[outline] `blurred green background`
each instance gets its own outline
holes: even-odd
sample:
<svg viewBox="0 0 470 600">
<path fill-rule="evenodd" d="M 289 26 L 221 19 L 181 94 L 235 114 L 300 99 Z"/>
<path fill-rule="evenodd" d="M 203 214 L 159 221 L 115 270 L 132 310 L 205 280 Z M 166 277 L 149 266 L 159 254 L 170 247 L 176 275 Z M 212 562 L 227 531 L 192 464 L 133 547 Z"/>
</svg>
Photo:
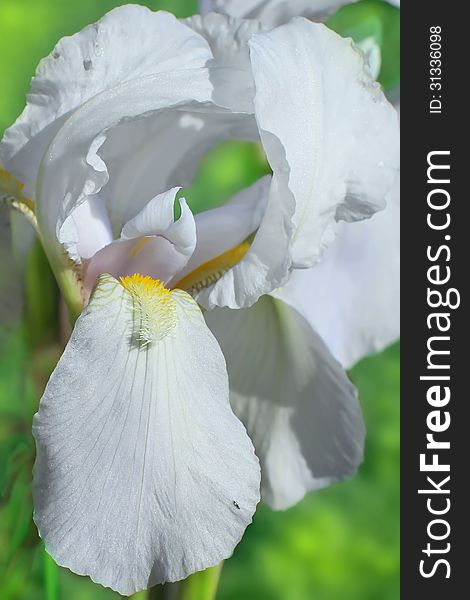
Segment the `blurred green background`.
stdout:
<svg viewBox="0 0 470 600">
<path fill-rule="evenodd" d="M 399 596 L 399 346 L 395 345 L 380 355 L 365 359 L 351 371 L 351 377 L 359 389 L 368 429 L 365 463 L 353 480 L 310 495 L 294 508 L 284 512 L 273 512 L 262 505 L 234 555 L 224 566 L 217 600 L 396 600 Z M 36 246 L 29 257 L 26 274 L 26 311 L 23 325 L 12 332 L 0 332 L 0 600 L 107 600 L 118 595 L 56 566 L 41 548 L 32 520 L 30 488 L 34 446 L 30 431 L 32 418 L 48 374 L 62 351 L 56 328 L 57 294 L 41 250 Z M 122 2 L 111 0 L 0 0 L 0 135 L 22 110 L 31 77 L 40 58 L 48 54 L 60 37 L 74 33 Z M 235 191 L 254 181 L 266 168 L 258 149 L 251 145 L 228 143 L 212 152 L 201 168 L 194 184 L 185 194 L 195 211 L 223 201 Z M 372 36 L 382 48 L 382 68 L 379 79 L 386 90 L 399 85 L 399 18 L 397 10 L 378 0 L 364 0 L 343 9 L 329 20 L 333 28 L 358 40 Z M 178 16 L 187 16 L 197 11 L 195 0 L 156 0 L 142 3 L 154 9 L 170 10 Z"/>
</svg>

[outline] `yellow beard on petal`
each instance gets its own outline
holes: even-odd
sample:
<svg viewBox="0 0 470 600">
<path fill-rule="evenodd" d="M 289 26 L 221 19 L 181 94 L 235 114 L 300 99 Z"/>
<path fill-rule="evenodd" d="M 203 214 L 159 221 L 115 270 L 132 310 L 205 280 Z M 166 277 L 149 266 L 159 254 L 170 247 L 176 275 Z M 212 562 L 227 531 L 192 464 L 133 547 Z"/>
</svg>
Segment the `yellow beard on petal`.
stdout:
<svg viewBox="0 0 470 600">
<path fill-rule="evenodd" d="M 167 289 L 160 280 L 156 280 L 148 276 L 143 276 L 138 273 L 131 276 L 120 277 L 120 283 L 131 296 L 133 303 L 133 308 L 137 318 L 139 341 L 146 345 L 155 341 L 163 340 L 175 327 L 178 321 L 176 301 L 171 290 Z"/>
</svg>

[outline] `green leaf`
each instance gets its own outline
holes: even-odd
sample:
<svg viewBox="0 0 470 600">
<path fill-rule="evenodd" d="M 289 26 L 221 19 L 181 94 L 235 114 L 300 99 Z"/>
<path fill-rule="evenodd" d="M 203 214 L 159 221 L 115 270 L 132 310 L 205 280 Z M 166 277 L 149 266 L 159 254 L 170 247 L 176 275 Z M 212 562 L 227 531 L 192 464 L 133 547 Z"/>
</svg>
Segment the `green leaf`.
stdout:
<svg viewBox="0 0 470 600">
<path fill-rule="evenodd" d="M 14 419 L 11 415 L 0 413 L 0 418 L 2 421 L 0 439 L 0 507 L 7 502 L 10 497 L 15 480 L 18 475 L 25 464 L 29 467 L 30 460 L 34 453 L 32 441 L 30 434 L 16 431 L 22 426 L 22 422 L 18 419 Z"/>
<path fill-rule="evenodd" d="M 31 474 L 32 461 L 24 464 L 13 483 L 7 504 L 2 509 L 0 515 L 0 530 L 8 541 L 1 550 L 0 557 L 0 565 L 8 565 L 14 558 L 17 553 L 20 554 L 24 546 L 30 545 L 30 542 L 35 543 L 37 539 L 37 534 L 32 519 L 33 508 L 31 494 Z"/>
</svg>

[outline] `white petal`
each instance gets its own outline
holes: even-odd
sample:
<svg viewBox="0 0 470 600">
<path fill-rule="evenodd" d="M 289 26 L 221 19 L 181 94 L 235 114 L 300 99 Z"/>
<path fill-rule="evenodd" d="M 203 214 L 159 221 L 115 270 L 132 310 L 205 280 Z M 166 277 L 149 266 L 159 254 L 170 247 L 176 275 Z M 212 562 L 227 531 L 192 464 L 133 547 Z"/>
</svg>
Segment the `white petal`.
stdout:
<svg viewBox="0 0 470 600">
<path fill-rule="evenodd" d="M 196 245 L 196 227 L 194 218 L 185 200 L 180 198 L 181 214 L 178 220 L 174 221 L 174 206 L 176 194 L 180 188 L 175 188 L 153 198 L 141 212 L 124 226 L 121 239 L 109 244 L 94 255 L 90 261 L 85 264 L 85 273 L 84 282 L 87 290 L 91 291 L 98 276 L 104 273 L 109 273 L 115 277 L 137 273 L 150 276 L 166 283 L 183 270 L 192 254 Z"/>
<path fill-rule="evenodd" d="M 228 14 L 233 17 L 240 17 L 260 20 L 266 27 L 275 27 L 285 23 L 295 16 L 304 16 L 317 21 L 322 21 L 344 4 L 348 4 L 358 0 L 200 0 L 200 9 L 203 14 L 212 11 Z"/>
<path fill-rule="evenodd" d="M 270 292 L 284 283 L 287 279 L 291 262 L 289 244 L 292 233 L 292 223 L 293 199 L 286 190 L 285 179 L 285 171 L 280 170 L 273 175 L 269 189 L 267 185 L 270 179 L 264 178 L 240 194 L 239 198 L 256 198 L 256 211 L 253 215 L 253 225 L 258 221 L 261 210 L 266 207 L 255 236 L 247 253 L 241 261 L 230 269 L 214 284 L 197 294 L 197 300 L 204 307 L 226 306 L 232 308 L 251 306 L 262 295 Z M 202 244 L 201 251 L 205 249 Z M 273 144 L 278 143 L 273 139 Z"/>
<path fill-rule="evenodd" d="M 214 101 L 235 111 L 243 110 L 249 113 L 254 113 L 253 101 L 255 89 L 250 60 L 248 42 L 253 34 L 265 31 L 265 27 L 259 21 L 251 19 L 238 19 L 215 13 L 196 15 L 185 20 L 186 24 L 206 39 L 210 46 L 213 56 L 212 66 L 216 67 L 212 73 L 212 80 L 214 87 Z M 229 69 L 218 71 L 221 67 Z M 224 76 L 227 71 L 230 77 Z"/>
<path fill-rule="evenodd" d="M 193 252 L 196 245 L 196 227 L 193 215 L 184 198 L 180 199 L 181 214 L 178 220 L 174 221 L 174 207 L 176 195 L 181 188 L 176 187 L 154 198 L 131 220 L 126 223 L 122 231 L 121 239 L 132 239 L 142 236 L 161 235 L 177 246 L 178 250 L 189 257 Z"/>
<path fill-rule="evenodd" d="M 59 240 L 64 246 L 69 256 L 74 260 L 79 262 L 83 259 L 90 259 L 94 254 L 113 241 L 113 236 L 109 219 L 103 202 L 99 195 L 88 196 L 79 206 L 77 206 L 65 221 L 60 231 Z"/>
<path fill-rule="evenodd" d="M 288 185 L 295 198 L 296 206 L 294 218 L 296 229 L 292 243 L 294 266 L 312 266 L 319 257 L 324 247 L 333 237 L 336 220 L 361 220 L 384 206 L 384 195 L 390 188 L 396 175 L 398 160 L 398 126 L 396 114 L 372 78 L 362 55 L 349 40 L 343 39 L 324 26 L 300 18 L 270 32 L 254 35 L 250 42 L 253 70 L 256 86 L 255 108 L 263 142 L 275 136 L 282 142 L 289 169 Z M 272 160 L 281 160 L 267 150 L 267 155 L 275 172 Z"/>
<path fill-rule="evenodd" d="M 204 155 L 216 144 L 230 139 L 260 141 L 253 113 L 254 86 L 247 42 L 251 35 L 263 29 L 257 21 L 235 21 L 222 15 L 211 14 L 204 18 L 198 15 L 182 21 L 207 40 L 214 55 L 210 62 L 212 67 L 210 76 L 213 87 L 211 100 L 220 107 L 230 108 L 232 114 L 213 105 L 189 110 L 180 109 L 164 111 L 156 118 L 124 122 L 107 133 L 106 140 L 98 152 L 108 168 L 110 182 L 103 191 L 107 197 L 113 225 L 116 230 L 127 220 L 133 217 L 153 195 L 175 185 L 189 186 Z"/>
<path fill-rule="evenodd" d="M 147 77 L 161 72 L 202 67 L 212 56 L 209 47 L 203 38 L 196 34 L 170 14 L 165 12 L 153 12 L 143 6 L 127 5 L 112 10 L 97 23 L 89 26 L 73 36 L 61 39 L 51 54 L 40 63 L 33 81 L 26 108 L 13 126 L 7 130 L 0 146 L 0 158 L 9 170 L 26 183 L 26 193 L 30 195 L 34 190 L 34 183 L 41 158 L 52 139 L 69 114 L 92 97 L 123 82 Z"/>
<path fill-rule="evenodd" d="M 173 292 L 176 322 L 164 337 L 144 346 L 137 339 L 142 315 L 134 312 L 129 294 L 120 284 L 108 276 L 104 276 L 75 328 L 71 339 L 47 387 L 34 420 L 37 456 L 34 472 L 35 521 L 48 551 L 58 563 L 126 595 L 162 582 L 181 579 L 193 572 L 216 564 L 230 555 L 250 522 L 258 499 L 259 467 L 246 431 L 230 409 L 225 364 L 219 347 L 207 328 L 195 302 L 182 291 Z"/>
<path fill-rule="evenodd" d="M 99 192 L 108 180 L 106 165 L 97 153 L 106 138 L 104 132 L 125 119 L 134 118 L 145 114 L 145 118 L 149 119 L 161 109 L 186 102 L 190 103 L 209 102 L 212 91 L 209 72 L 205 69 L 161 73 L 161 74 L 143 79 L 122 84 L 102 93 L 90 100 L 73 114 L 67 121 L 49 147 L 42 162 L 37 198 L 38 221 L 46 243 L 52 246 L 62 224 L 73 209 L 88 196 Z M 129 196 L 128 203 L 133 199 Z"/>
<path fill-rule="evenodd" d="M 362 460 L 364 427 L 355 391 L 342 368 L 333 358 L 319 336 L 312 329 L 303 317 L 283 302 L 264 295 L 252 308 L 241 310 L 215 309 L 206 313 L 206 321 L 220 343 L 227 362 L 233 409 L 244 423 L 254 443 L 262 467 L 262 498 L 274 508 L 281 509 L 294 505 L 309 491 L 321 488 L 353 474 Z"/>
<path fill-rule="evenodd" d="M 187 264 L 189 256 L 176 245 L 162 236 L 149 236 L 128 240 L 118 240 L 110 244 L 95 254 L 91 260 L 85 263 L 84 276 L 84 285 L 89 294 L 100 274 L 109 273 L 115 277 L 130 275 L 137 273 L 161 280 L 166 284 L 177 274 L 181 272 Z"/>
<path fill-rule="evenodd" d="M 158 195 L 148 202 L 144 208 L 132 219 L 127 222 L 124 226 L 121 235 L 121 239 L 130 239 L 145 235 L 151 235 L 157 232 L 163 231 L 174 225 L 174 207 L 176 196 L 181 188 L 176 187 Z"/>
<path fill-rule="evenodd" d="M 270 177 L 265 177 L 249 187 L 237 193 L 223 206 L 197 214 L 195 218 L 197 237 L 196 249 L 183 272 L 179 274 L 180 279 L 198 267 L 241 243 L 258 228 L 264 213 L 266 206 L 267 195 L 269 190 Z"/>
<path fill-rule="evenodd" d="M 275 294 L 299 310 L 322 337 L 333 354 L 345 367 L 349 367 L 368 354 L 381 350 L 398 338 L 400 329 L 400 230 L 399 183 L 398 179 L 388 199 L 387 207 L 368 220 L 358 223 L 343 224 L 339 229 L 337 238 L 327 250 L 320 263 L 311 269 L 294 271 L 288 284 Z"/>
<path fill-rule="evenodd" d="M 255 121 L 253 115 L 239 114 L 230 114 L 213 106 L 202 111 L 165 110 L 151 118 L 138 119 L 123 123 L 107 132 L 105 141 L 98 153 L 106 165 L 109 175 L 109 181 L 102 192 L 107 202 L 116 236 L 118 236 L 124 223 L 135 216 L 155 194 L 163 192 L 176 185 L 189 186 L 205 153 L 218 143 L 231 139 L 252 140 L 259 140 Z"/>
<path fill-rule="evenodd" d="M 219 14 L 213 13 L 202 16 L 196 15 L 184 20 L 186 24 L 205 38 L 210 46 L 216 66 L 227 67 L 246 72 L 248 77 L 251 70 L 248 42 L 252 35 L 265 29 L 259 21 L 248 19 L 235 19 Z"/>
</svg>

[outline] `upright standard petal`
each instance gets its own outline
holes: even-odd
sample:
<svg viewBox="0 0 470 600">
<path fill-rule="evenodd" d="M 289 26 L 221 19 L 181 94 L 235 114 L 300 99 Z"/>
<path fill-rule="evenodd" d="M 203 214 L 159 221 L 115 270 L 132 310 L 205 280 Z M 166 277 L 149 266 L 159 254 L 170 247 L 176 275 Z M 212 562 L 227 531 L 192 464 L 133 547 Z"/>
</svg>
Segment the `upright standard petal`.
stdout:
<svg viewBox="0 0 470 600">
<path fill-rule="evenodd" d="M 218 70 L 214 70 L 213 79 L 215 91 L 214 96 L 216 101 L 220 101 L 223 105 L 237 109 L 238 101 L 242 95 L 249 103 L 250 112 L 253 112 L 254 82 L 250 63 L 248 42 L 253 34 L 264 31 L 265 27 L 259 21 L 252 19 L 237 19 L 221 14 L 211 13 L 203 16 L 195 15 L 183 21 L 190 27 L 206 39 L 210 46 L 213 56 L 213 64 L 217 67 L 223 67 L 232 69 L 230 79 L 218 77 Z"/>
<path fill-rule="evenodd" d="M 358 0 L 200 0 L 200 9 L 203 14 L 213 11 L 227 14 L 233 17 L 239 17 L 257 19 L 268 27 L 275 27 L 285 23 L 293 17 L 302 16 L 318 21 L 322 21 L 343 5 L 351 3 Z"/>
<path fill-rule="evenodd" d="M 252 35 L 265 29 L 258 20 L 245 18 L 241 19 L 231 18 L 221 14 L 212 13 L 204 15 L 195 15 L 185 20 L 186 24 L 205 38 L 209 44 L 213 55 L 213 59 L 218 67 L 226 67 L 246 72 L 244 76 L 249 76 L 252 84 L 248 42 Z M 237 77 L 237 73 L 233 73 L 234 77 Z"/>
<path fill-rule="evenodd" d="M 268 296 L 263 296 L 252 308 L 241 310 L 215 309 L 205 314 L 206 321 L 221 345 L 227 362 L 232 407 L 246 426 L 260 460 L 262 472 L 262 498 L 274 509 L 284 509 L 298 502 L 308 491 L 325 487 L 333 482 L 353 475 L 362 459 L 364 436 L 364 426 L 355 390 L 340 365 L 331 355 L 320 338 L 301 315 L 286 304 Z"/>
<path fill-rule="evenodd" d="M 233 114 L 212 104 L 203 109 L 195 106 L 192 110 L 173 109 L 163 110 L 153 118 L 126 120 L 107 132 L 105 141 L 99 150 L 99 155 L 106 165 L 109 175 L 109 181 L 102 191 L 108 206 L 115 235 L 119 234 L 124 223 L 133 218 L 149 201 L 155 195 L 175 186 L 189 186 L 205 154 L 218 143 L 232 139 L 259 141 L 258 131 L 253 115 L 237 113 Z M 188 73 L 187 78 L 190 85 L 195 76 Z"/>
<path fill-rule="evenodd" d="M 295 270 L 286 286 L 276 292 L 276 296 L 295 307 L 321 336 L 334 356 L 347 368 L 368 354 L 379 351 L 398 338 L 400 329 L 400 225 L 399 182 L 398 178 L 388 198 L 386 208 L 367 220 L 357 223 L 341 224 L 336 239 L 327 250 L 321 261 L 314 268 Z"/>
<path fill-rule="evenodd" d="M 41 61 L 33 80 L 26 107 L 14 125 L 6 131 L 0 147 L 0 158 L 10 170 L 26 184 L 26 191 L 29 196 L 34 193 L 34 184 L 42 155 L 66 118 L 78 107 L 94 96 L 121 83 L 147 77 L 162 72 L 203 67 L 212 55 L 205 40 L 168 13 L 164 12 L 153 12 L 145 7 L 137 5 L 125 5 L 112 10 L 96 23 L 86 27 L 77 34 L 60 40 L 50 55 Z"/>
<path fill-rule="evenodd" d="M 245 429 L 230 409 L 225 362 L 219 346 L 205 324 L 197 305 L 185 292 L 166 290 L 159 282 L 135 275 L 118 281 L 106 275 L 101 277 L 89 305 L 77 322 L 70 341 L 45 390 L 33 428 L 37 446 L 37 458 L 34 473 L 35 521 L 49 553 L 62 565 L 127 595 L 161 582 L 179 580 L 193 572 L 219 563 L 231 554 L 252 517 L 259 498 L 259 466 Z"/>
<path fill-rule="evenodd" d="M 56 239 L 64 220 L 87 197 L 94 194 L 105 195 L 109 176 L 106 164 L 98 153 L 110 133 L 126 121 L 147 122 L 149 127 L 171 108 L 187 114 L 193 110 L 208 113 L 215 109 L 217 115 L 224 110 L 212 104 L 213 87 L 210 68 L 161 74 L 136 82 L 128 82 L 93 98 L 71 116 L 54 139 L 43 159 L 37 197 L 38 219 L 50 260 L 59 276 L 64 254 Z M 284 284 L 287 278 L 290 264 L 289 244 L 292 230 L 293 198 L 286 185 L 286 170 L 274 173 L 263 219 L 247 254 L 243 261 L 228 272 L 223 285 L 215 285 L 206 304 L 210 305 L 249 306 L 261 296 Z M 147 198 L 140 210 L 151 199 Z"/>
<path fill-rule="evenodd" d="M 38 220 L 52 264 L 61 250 L 56 246 L 62 225 L 71 212 L 89 196 L 99 192 L 109 179 L 106 165 L 97 153 L 104 141 L 109 130 L 125 119 L 142 118 L 149 119 L 158 114 L 161 109 L 187 102 L 196 104 L 210 101 L 212 90 L 208 71 L 204 69 L 163 73 L 143 79 L 121 84 L 96 96 L 81 107 L 68 119 L 54 139 L 43 158 L 36 200 Z"/>
<path fill-rule="evenodd" d="M 294 231 L 292 242 L 293 265 L 297 267 L 311 266 L 318 260 L 324 248 L 333 238 L 337 220 L 355 221 L 366 218 L 384 206 L 384 198 L 396 176 L 398 165 L 398 123 L 396 113 L 372 78 L 363 56 L 350 40 L 342 38 L 324 26 L 299 18 L 270 32 L 254 35 L 250 42 L 254 78 L 256 84 L 255 111 L 269 162 L 282 162 L 282 156 L 269 150 L 268 142 L 274 137 L 281 141 L 288 169 L 288 186 L 295 198 Z"/>
</svg>

